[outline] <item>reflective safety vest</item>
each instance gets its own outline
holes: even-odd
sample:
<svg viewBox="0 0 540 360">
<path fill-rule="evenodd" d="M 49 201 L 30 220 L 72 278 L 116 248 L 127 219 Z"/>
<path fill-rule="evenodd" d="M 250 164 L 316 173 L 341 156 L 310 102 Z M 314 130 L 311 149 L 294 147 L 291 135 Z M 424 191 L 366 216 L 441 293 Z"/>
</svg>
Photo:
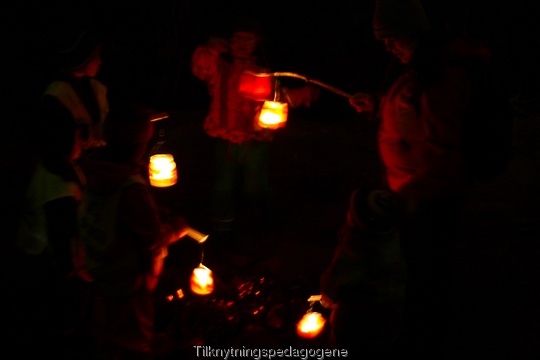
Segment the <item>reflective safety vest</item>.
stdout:
<svg viewBox="0 0 540 360">
<path fill-rule="evenodd" d="M 50 84 L 45 91 L 44 95 L 48 95 L 56 97 L 70 112 L 73 116 L 77 124 L 86 126 L 88 130 L 88 138 L 83 140 L 83 149 L 88 149 L 105 145 L 103 134 L 103 125 L 109 110 L 109 106 L 107 98 L 107 87 L 96 79 L 92 78 L 90 83 L 96 98 L 99 108 L 99 117 L 98 122 L 94 121 L 80 97 L 71 85 L 65 81 L 55 81 Z"/>
<path fill-rule="evenodd" d="M 163 262 L 168 253 L 166 247 L 147 253 L 132 242 L 121 243 L 122 239 L 117 236 L 117 229 L 118 209 L 121 197 L 125 189 L 132 184 L 146 184 L 146 180 L 141 175 L 132 175 L 121 187 L 112 194 L 100 195 L 85 191 L 79 210 L 79 220 L 80 242 L 79 247 L 74 253 L 74 263 L 78 275 L 85 280 L 98 282 L 101 293 L 114 296 L 127 295 L 135 291 L 145 282 L 150 289 L 154 288 L 163 267 Z"/>
<path fill-rule="evenodd" d="M 49 171 L 39 162 L 34 172 L 25 197 L 23 209 L 18 227 L 18 231 L 16 243 L 18 247 L 27 253 L 34 255 L 40 254 L 48 247 L 47 233 L 44 206 L 48 202 L 65 197 L 72 197 L 79 202 L 82 195 L 82 191 L 80 185 L 74 181 L 66 181 L 59 176 Z"/>
</svg>

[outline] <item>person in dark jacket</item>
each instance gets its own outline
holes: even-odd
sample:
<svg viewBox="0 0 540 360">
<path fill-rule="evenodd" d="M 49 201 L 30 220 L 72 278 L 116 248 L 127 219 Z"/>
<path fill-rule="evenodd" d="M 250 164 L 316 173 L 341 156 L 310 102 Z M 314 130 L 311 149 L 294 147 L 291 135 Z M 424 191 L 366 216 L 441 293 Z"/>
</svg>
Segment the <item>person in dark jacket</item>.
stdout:
<svg viewBox="0 0 540 360">
<path fill-rule="evenodd" d="M 467 172 L 464 136 L 468 110 L 471 106 L 475 72 L 490 60 L 485 49 L 475 47 L 463 39 L 449 37 L 431 25 L 420 1 L 376 0 L 373 22 L 374 35 L 399 62 L 389 72 L 389 79 L 381 95 L 357 93 L 349 101 L 358 112 L 367 112 L 381 120 L 377 136 L 379 152 L 383 167 L 382 186 L 394 195 L 401 211 L 399 225 L 400 243 L 407 263 L 407 293 L 405 307 L 405 324 L 410 343 L 417 342 L 439 349 L 449 333 L 452 308 L 450 283 L 454 252 L 460 221 L 460 214 L 471 192 L 471 181 Z"/>
<path fill-rule="evenodd" d="M 67 138 L 72 136 L 75 124 L 79 130 L 79 140 L 84 151 L 104 145 L 103 132 L 103 125 L 106 119 L 109 108 L 109 102 L 107 96 L 107 87 L 97 77 L 102 64 L 101 52 L 102 46 L 98 38 L 93 34 L 86 31 L 67 31 L 56 39 L 56 64 L 57 70 L 51 82 L 47 85 L 42 97 L 39 109 L 40 117 L 37 127 L 39 131 L 36 136 L 39 148 L 46 151 L 50 145 L 50 141 L 63 137 Z"/>
<path fill-rule="evenodd" d="M 331 332 L 329 345 L 333 348 L 347 349 L 351 358 L 385 358 L 394 351 L 402 330 L 402 320 L 406 287 L 406 266 L 400 243 L 400 237 L 397 228 L 397 208 L 394 196 L 387 190 L 366 188 L 355 190 L 351 197 L 345 223 L 339 233 L 339 242 L 334 253 L 333 259 L 322 275 L 320 281 L 322 304 L 332 310 L 330 318 Z"/>
<path fill-rule="evenodd" d="M 83 335 L 86 309 L 85 299 L 90 288 L 76 276 L 72 263 L 71 244 L 78 237 L 77 212 L 85 179 L 76 162 L 82 154 L 104 143 L 101 132 L 101 126 L 105 119 L 108 109 L 105 86 L 95 78 L 101 66 L 101 44 L 94 35 L 88 32 L 68 31 L 61 38 L 55 50 L 58 71 L 53 82 L 47 85 L 38 107 L 34 132 L 34 143 L 37 161 L 25 195 L 16 244 L 31 265 L 33 278 L 44 277 L 38 286 L 33 288 L 34 292 L 52 294 L 44 299 L 43 303 L 50 299 L 50 303 L 36 319 L 49 315 L 55 317 L 54 324 L 61 324 L 60 333 L 57 340 L 61 342 L 70 342 L 61 338 L 66 335 Z M 38 290 L 42 285 L 46 291 Z"/>
<path fill-rule="evenodd" d="M 167 251 L 167 247 L 187 234 L 187 225 L 181 215 L 162 216 L 145 177 L 147 166 L 145 159 L 148 143 L 153 133 L 153 124 L 147 111 L 136 106 L 119 105 L 113 108 L 103 130 L 107 145 L 91 156 L 81 159 L 81 166 L 87 178 L 79 212 L 80 249 L 83 255 L 81 263 L 88 279 L 93 281 L 96 291 L 93 311 L 94 319 L 93 324 L 99 358 L 130 359 L 151 359 L 154 316 L 153 291 L 157 285 Z"/>
</svg>

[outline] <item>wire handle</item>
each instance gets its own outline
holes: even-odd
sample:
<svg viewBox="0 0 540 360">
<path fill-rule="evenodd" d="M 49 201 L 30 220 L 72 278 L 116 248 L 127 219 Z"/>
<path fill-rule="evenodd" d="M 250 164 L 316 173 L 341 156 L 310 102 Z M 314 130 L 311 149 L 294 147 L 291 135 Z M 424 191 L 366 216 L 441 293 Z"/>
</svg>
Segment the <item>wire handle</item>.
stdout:
<svg viewBox="0 0 540 360">
<path fill-rule="evenodd" d="M 288 72 L 275 72 L 271 73 L 264 74 L 276 77 L 291 77 L 301 79 L 309 83 L 312 83 L 318 85 L 339 95 L 348 98 L 352 98 L 353 95 L 346 92 L 335 87 L 318 80 L 310 78 L 296 73 Z"/>
</svg>

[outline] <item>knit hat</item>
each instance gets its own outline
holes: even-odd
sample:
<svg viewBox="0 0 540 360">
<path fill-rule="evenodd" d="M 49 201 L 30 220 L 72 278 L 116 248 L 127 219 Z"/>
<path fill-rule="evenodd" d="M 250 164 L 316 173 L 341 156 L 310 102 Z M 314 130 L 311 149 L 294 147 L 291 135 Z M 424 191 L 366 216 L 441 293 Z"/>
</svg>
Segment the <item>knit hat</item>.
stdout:
<svg viewBox="0 0 540 360">
<path fill-rule="evenodd" d="M 375 9 L 373 20 L 373 30 L 376 39 L 380 40 L 386 38 L 404 35 L 418 35 L 430 28 L 430 24 L 423 7 L 420 1 L 416 0 L 376 0 Z"/>
<path fill-rule="evenodd" d="M 56 53 L 60 65 L 63 69 L 71 71 L 80 69 L 84 66 L 98 54 L 101 49 L 101 45 L 97 38 L 93 34 L 86 32 L 79 32 L 69 33 L 69 32 L 58 39 L 57 38 Z"/>
<path fill-rule="evenodd" d="M 239 17 L 234 20 L 231 28 L 231 32 L 230 36 L 237 32 L 241 32 L 252 33 L 256 35 L 258 39 L 262 38 L 262 29 L 260 23 L 256 20 L 252 18 L 244 17 Z"/>
</svg>

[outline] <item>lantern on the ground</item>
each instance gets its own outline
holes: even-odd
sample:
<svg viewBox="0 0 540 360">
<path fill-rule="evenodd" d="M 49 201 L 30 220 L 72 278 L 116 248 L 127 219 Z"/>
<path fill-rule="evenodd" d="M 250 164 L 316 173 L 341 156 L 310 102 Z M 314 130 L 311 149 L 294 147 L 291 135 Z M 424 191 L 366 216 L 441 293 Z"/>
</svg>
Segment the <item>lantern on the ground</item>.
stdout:
<svg viewBox="0 0 540 360">
<path fill-rule="evenodd" d="M 321 313 L 313 311 L 314 306 L 317 302 L 321 302 L 322 296 L 320 295 L 312 295 L 308 300 L 310 305 L 307 311 L 297 324 L 296 329 L 298 335 L 304 338 L 313 338 L 319 335 L 323 330 L 326 323 L 326 320 Z"/>
<path fill-rule="evenodd" d="M 213 278 L 212 271 L 205 266 L 201 263 L 200 265 L 193 270 L 190 281 L 190 287 L 193 293 L 200 295 L 207 295 L 213 292 L 214 288 L 214 282 Z"/>
<path fill-rule="evenodd" d="M 296 329 L 299 336 L 306 338 L 313 338 L 319 335 L 322 331 L 325 325 L 326 320 L 321 313 L 317 312 L 307 312 L 301 319 L 298 323 Z"/>
<path fill-rule="evenodd" d="M 273 130 L 284 127 L 286 123 L 288 114 L 288 104 L 276 101 L 265 101 L 261 109 L 258 121 L 258 125 L 263 128 L 265 128 Z"/>
</svg>

